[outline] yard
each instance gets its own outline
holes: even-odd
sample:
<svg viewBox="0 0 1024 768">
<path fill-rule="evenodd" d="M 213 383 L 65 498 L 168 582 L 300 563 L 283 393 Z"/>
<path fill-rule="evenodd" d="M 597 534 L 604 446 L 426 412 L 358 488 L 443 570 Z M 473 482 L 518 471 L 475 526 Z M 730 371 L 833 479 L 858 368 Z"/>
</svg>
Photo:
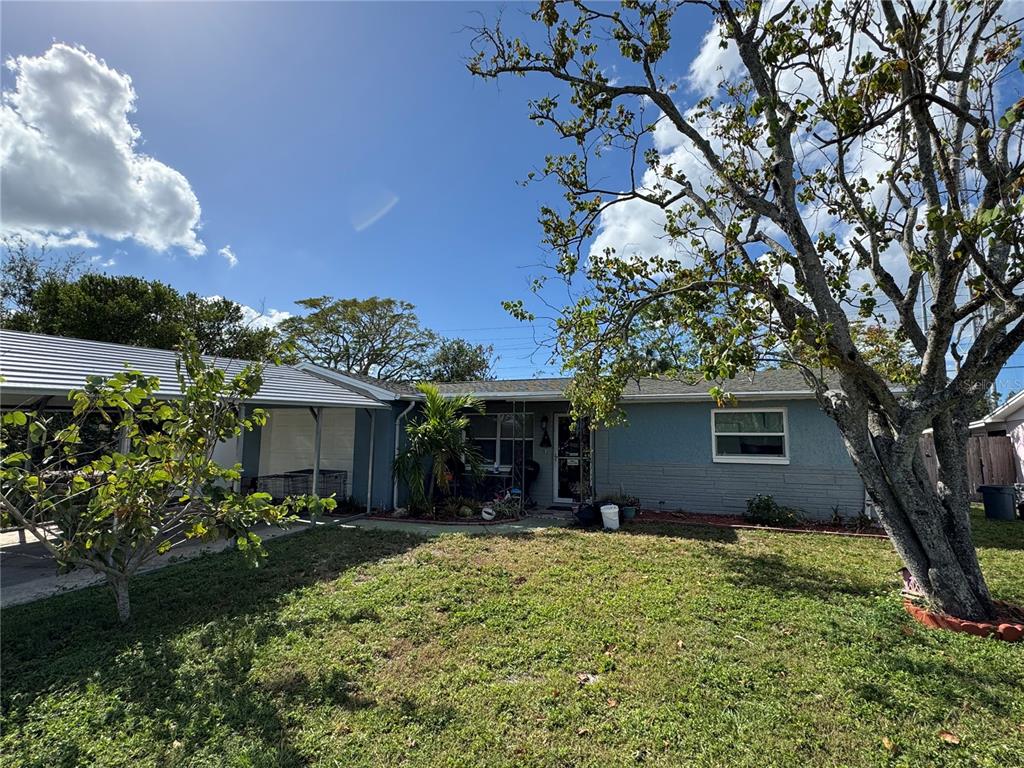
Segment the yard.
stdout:
<svg viewBox="0 0 1024 768">
<path fill-rule="evenodd" d="M 135 627 L 124 633 L 117 627 L 108 593 L 92 589 L 5 611 L 3 626 L 3 765 L 55 766 L 391 766 L 607 766 L 611 765 L 712 766 L 1024 765 L 1024 647 L 926 630 L 910 622 L 895 595 L 897 560 L 886 541 L 646 524 L 612 535 L 556 529 L 512 536 L 449 535 L 429 540 L 394 531 L 324 529 L 270 542 L 267 567 L 252 572 L 233 553 L 210 556 L 140 578 L 134 587 Z M 991 586 L 1004 599 L 1024 603 L 1024 525 L 977 522 L 977 540 Z"/>
</svg>

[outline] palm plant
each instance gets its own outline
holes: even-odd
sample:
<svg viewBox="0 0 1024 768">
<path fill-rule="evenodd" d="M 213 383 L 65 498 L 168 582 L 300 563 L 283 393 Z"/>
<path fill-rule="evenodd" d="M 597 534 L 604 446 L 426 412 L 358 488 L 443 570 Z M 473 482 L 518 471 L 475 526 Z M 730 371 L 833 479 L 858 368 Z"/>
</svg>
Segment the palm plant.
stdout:
<svg viewBox="0 0 1024 768">
<path fill-rule="evenodd" d="M 425 396 L 424 405 L 418 415 L 410 420 L 406 428 L 408 445 L 396 458 L 394 468 L 397 475 L 410 489 L 410 505 L 417 509 L 429 509 L 436 488 L 448 494 L 450 487 L 449 465 L 461 462 L 473 474 L 481 474 L 484 459 L 474 445 L 467 440 L 466 432 L 469 422 L 467 411 L 483 412 L 483 403 L 471 395 L 459 395 L 448 398 L 444 397 L 436 386 L 428 383 L 419 383 L 416 388 Z M 425 473 L 425 464 L 430 466 L 429 477 Z"/>
</svg>

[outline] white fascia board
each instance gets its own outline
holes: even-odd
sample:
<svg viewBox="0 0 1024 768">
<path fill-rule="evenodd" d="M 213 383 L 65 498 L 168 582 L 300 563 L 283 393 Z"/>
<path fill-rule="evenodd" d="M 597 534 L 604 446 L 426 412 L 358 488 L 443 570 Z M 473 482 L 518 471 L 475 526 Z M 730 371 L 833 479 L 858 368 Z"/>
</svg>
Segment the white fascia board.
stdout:
<svg viewBox="0 0 1024 768">
<path fill-rule="evenodd" d="M 970 426 L 989 424 L 995 422 L 1005 421 L 1007 416 L 1024 407 L 1024 390 L 1010 398 L 1002 405 L 995 409 L 980 420 L 971 424 Z"/>
</svg>

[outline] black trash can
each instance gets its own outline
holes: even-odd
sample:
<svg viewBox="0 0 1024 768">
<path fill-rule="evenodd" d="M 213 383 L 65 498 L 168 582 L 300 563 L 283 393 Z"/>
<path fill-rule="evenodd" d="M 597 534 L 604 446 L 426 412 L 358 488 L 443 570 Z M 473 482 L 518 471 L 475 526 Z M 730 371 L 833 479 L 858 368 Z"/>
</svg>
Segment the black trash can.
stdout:
<svg viewBox="0 0 1024 768">
<path fill-rule="evenodd" d="M 982 495 L 986 518 L 996 520 L 1012 521 L 1016 519 L 1015 487 L 1011 486 L 991 485 L 981 485 L 978 489 Z"/>
</svg>

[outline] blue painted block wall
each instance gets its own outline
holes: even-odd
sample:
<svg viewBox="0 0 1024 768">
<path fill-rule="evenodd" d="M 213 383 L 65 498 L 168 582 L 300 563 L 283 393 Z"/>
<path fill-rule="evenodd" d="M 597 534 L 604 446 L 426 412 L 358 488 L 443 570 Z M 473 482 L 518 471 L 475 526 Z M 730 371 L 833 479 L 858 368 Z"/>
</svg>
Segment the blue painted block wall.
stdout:
<svg viewBox="0 0 1024 768">
<path fill-rule="evenodd" d="M 394 448 L 395 420 L 401 408 L 393 407 L 389 409 L 375 409 L 373 450 L 374 456 L 373 488 L 370 505 L 376 509 L 385 510 L 392 508 L 393 476 L 392 471 Z M 367 499 L 371 419 L 370 412 L 366 409 L 357 409 L 355 415 L 355 431 L 353 465 L 352 498 L 365 506 Z"/>
<path fill-rule="evenodd" d="M 623 492 L 639 496 L 645 508 L 716 514 L 742 514 L 747 499 L 757 494 L 771 494 L 781 503 L 798 508 L 809 517 L 828 520 L 835 512 L 846 518 L 856 516 L 864 506 L 864 487 L 844 447 L 840 431 L 812 400 L 738 402 L 737 407 L 786 407 L 790 464 L 715 463 L 712 456 L 711 403 L 660 403 L 624 405 L 629 424 L 598 431 L 595 437 L 595 484 L 598 495 Z"/>
</svg>

